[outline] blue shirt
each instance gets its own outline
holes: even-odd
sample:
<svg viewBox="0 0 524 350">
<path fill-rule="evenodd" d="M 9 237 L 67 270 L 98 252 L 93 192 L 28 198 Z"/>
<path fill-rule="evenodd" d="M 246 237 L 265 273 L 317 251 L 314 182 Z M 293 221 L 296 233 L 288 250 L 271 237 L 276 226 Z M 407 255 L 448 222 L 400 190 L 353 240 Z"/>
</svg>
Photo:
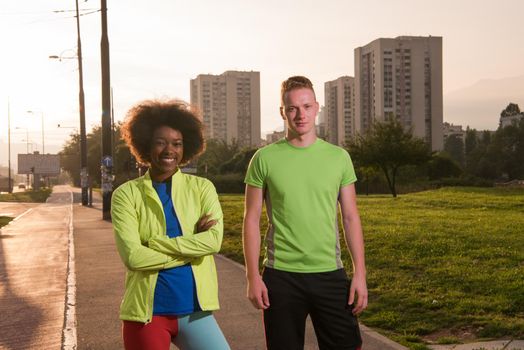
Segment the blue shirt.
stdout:
<svg viewBox="0 0 524 350">
<path fill-rule="evenodd" d="M 155 290 L 153 310 L 153 315 L 180 315 L 192 313 L 200 310 L 198 303 L 194 278 L 190 263 L 179 267 L 162 270 L 159 273 Z M 170 181 L 161 183 L 153 182 L 153 185 L 159 197 L 163 207 L 166 220 L 167 234 L 171 239 L 182 235 L 181 227 L 174 208 L 171 196 L 171 190 L 172 186 L 170 177 Z"/>
</svg>

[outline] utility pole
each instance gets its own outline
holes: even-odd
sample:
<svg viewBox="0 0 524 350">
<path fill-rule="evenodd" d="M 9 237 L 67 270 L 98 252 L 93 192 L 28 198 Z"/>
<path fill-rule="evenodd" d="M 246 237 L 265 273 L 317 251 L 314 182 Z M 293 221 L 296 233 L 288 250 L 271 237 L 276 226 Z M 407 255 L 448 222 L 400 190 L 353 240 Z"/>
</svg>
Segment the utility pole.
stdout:
<svg viewBox="0 0 524 350">
<path fill-rule="evenodd" d="M 113 88 L 111 87 L 110 91 L 111 93 L 111 97 L 110 95 L 111 101 L 111 147 L 113 154 L 113 164 L 116 164 L 116 160 L 117 156 L 115 146 L 115 134 L 116 128 L 114 118 L 114 111 L 113 92 Z"/>
<path fill-rule="evenodd" d="M 12 194 L 12 186 L 11 167 L 11 149 L 10 120 L 10 104 L 9 97 L 7 102 L 8 131 L 8 192 Z"/>
<path fill-rule="evenodd" d="M 107 30 L 107 7 L 106 0 L 101 0 L 101 23 L 102 27 L 101 46 L 101 60 L 102 82 L 102 149 L 101 172 L 101 178 L 103 201 L 103 219 L 108 220 L 111 218 L 110 211 L 112 191 L 113 189 L 113 176 L 112 171 L 113 165 L 112 148 L 111 101 L 110 74 L 109 45 Z"/>
<path fill-rule="evenodd" d="M 88 182 L 87 159 L 86 133 L 85 118 L 85 103 L 83 85 L 83 75 L 82 56 L 80 30 L 80 24 L 78 0 L 76 0 L 76 10 L 77 32 L 77 52 L 79 76 L 79 103 L 80 125 L 80 141 L 81 165 L 80 174 L 82 195 L 81 200 L 83 206 L 88 206 Z"/>
<path fill-rule="evenodd" d="M 42 154 L 45 154 L 45 146 L 44 127 L 44 115 L 43 111 L 38 111 L 28 110 L 27 113 L 35 115 L 36 113 L 40 113 L 41 117 L 41 121 L 42 127 L 41 125 L 42 141 Z"/>
</svg>

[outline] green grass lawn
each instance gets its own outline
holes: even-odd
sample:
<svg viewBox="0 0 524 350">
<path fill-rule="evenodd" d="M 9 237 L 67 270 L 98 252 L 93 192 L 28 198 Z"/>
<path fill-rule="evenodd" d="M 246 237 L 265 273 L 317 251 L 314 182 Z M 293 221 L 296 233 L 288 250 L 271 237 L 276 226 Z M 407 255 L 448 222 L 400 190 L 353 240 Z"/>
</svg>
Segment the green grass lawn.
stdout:
<svg viewBox="0 0 524 350">
<path fill-rule="evenodd" d="M 8 193 L 4 194 L 0 194 L 0 202 L 39 202 L 37 203 L 45 202 L 53 190 L 49 188 L 45 188 L 37 191 L 30 190 L 22 192 L 18 192 L 9 194 Z"/>
<path fill-rule="evenodd" d="M 383 195 L 359 196 L 358 203 L 365 233 L 369 296 L 369 308 L 361 315 L 361 321 L 413 349 L 426 349 L 425 343 L 467 342 L 478 338 L 524 338 L 524 190 L 495 188 L 445 188 L 438 190 L 403 195 L 397 198 Z M 220 199 L 224 210 L 225 231 L 222 253 L 239 262 L 243 262 L 241 239 L 243 197 L 239 195 L 222 195 Z M 351 271 L 349 257 L 344 249 L 344 260 L 348 271 Z"/>
<path fill-rule="evenodd" d="M 14 219 L 11 217 L 4 216 L 0 216 L 0 228 L 6 225 L 11 221 Z"/>
</svg>

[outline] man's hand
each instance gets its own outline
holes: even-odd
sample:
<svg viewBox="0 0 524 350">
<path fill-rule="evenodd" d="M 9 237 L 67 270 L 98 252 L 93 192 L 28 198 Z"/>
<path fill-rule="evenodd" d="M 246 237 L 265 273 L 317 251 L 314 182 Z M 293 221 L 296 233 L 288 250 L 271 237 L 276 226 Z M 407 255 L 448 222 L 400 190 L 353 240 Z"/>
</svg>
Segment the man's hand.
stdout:
<svg viewBox="0 0 524 350">
<path fill-rule="evenodd" d="M 196 232 L 198 233 L 203 232 L 208 230 L 217 223 L 217 220 L 211 219 L 210 220 L 211 214 L 204 214 L 199 220 L 196 224 L 197 228 Z"/>
<path fill-rule="evenodd" d="M 260 275 L 257 275 L 253 277 L 248 277 L 247 282 L 247 296 L 255 308 L 260 309 L 267 309 L 270 305 L 268 296 L 268 292 L 267 288 Z"/>
<path fill-rule="evenodd" d="M 368 293 L 365 276 L 360 276 L 362 275 L 355 274 L 352 279 L 349 296 L 348 304 L 351 305 L 353 304 L 353 308 L 352 312 L 356 315 L 360 314 L 363 310 L 367 308 L 368 300 Z M 356 305 L 355 303 L 355 294 L 357 295 Z"/>
</svg>

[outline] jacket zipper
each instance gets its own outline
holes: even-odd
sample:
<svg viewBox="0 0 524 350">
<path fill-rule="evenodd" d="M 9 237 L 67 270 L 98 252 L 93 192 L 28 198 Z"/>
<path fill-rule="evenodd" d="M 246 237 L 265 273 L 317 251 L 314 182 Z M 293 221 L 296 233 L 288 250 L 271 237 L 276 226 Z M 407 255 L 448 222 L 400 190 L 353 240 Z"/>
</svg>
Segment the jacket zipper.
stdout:
<svg viewBox="0 0 524 350">
<path fill-rule="evenodd" d="M 149 301 L 148 310 L 148 318 L 145 323 L 146 324 L 152 322 L 153 312 L 153 294 L 152 289 L 151 277 L 149 277 L 148 299 Z"/>
<path fill-rule="evenodd" d="M 149 303 L 148 308 L 148 315 L 149 319 L 145 321 L 145 325 L 152 322 L 153 312 L 153 304 L 154 300 L 153 285 L 151 282 L 151 275 L 149 278 L 148 284 L 149 282 L 148 295 L 149 293 L 148 299 Z M 159 201 L 157 200 L 158 196 L 150 196 L 160 209 L 160 211 L 164 220 L 164 224 L 166 221 L 164 212 L 163 207 Z M 162 227 L 163 231 L 166 231 L 166 227 Z M 166 226 L 165 223 L 164 226 Z"/>
</svg>

